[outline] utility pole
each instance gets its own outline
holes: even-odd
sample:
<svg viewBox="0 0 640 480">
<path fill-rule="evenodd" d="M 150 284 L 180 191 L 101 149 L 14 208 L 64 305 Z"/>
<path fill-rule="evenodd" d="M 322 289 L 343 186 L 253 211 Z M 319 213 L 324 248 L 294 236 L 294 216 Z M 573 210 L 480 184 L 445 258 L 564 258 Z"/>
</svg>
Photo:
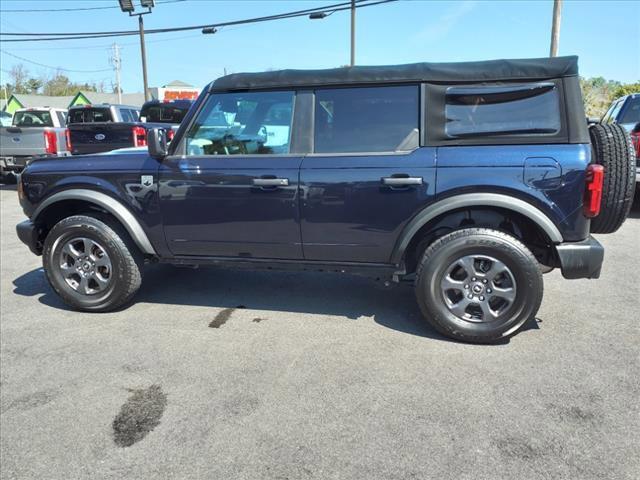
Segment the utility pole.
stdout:
<svg viewBox="0 0 640 480">
<path fill-rule="evenodd" d="M 551 38 L 550 53 L 550 57 L 556 57 L 558 54 L 560 30 L 562 1 L 563 0 L 554 0 L 553 13 L 552 27 Z"/>
<path fill-rule="evenodd" d="M 140 40 L 141 50 L 142 66 L 143 74 L 144 94 L 145 102 L 149 100 L 149 96 L 147 75 L 146 54 L 144 36 L 144 31 L 143 16 L 138 14 L 139 24 Z"/>
<path fill-rule="evenodd" d="M 351 0 L 351 39 L 350 62 L 350 66 L 355 66 L 355 19 L 356 11 L 355 0 Z"/>
<path fill-rule="evenodd" d="M 118 97 L 118 103 L 122 105 L 122 99 L 121 76 L 121 62 L 119 46 L 115 42 L 112 46 L 113 54 L 111 58 L 111 62 L 114 67 L 115 71 L 116 79 L 116 86 Z"/>
</svg>

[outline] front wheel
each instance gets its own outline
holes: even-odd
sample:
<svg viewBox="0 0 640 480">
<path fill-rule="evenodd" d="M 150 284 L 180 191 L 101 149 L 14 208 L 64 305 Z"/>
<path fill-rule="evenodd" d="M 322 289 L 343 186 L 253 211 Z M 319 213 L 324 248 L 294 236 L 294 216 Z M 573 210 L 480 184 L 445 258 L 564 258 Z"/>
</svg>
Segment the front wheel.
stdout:
<svg viewBox="0 0 640 480">
<path fill-rule="evenodd" d="M 511 235 L 495 230 L 483 228 L 470 228 L 453 232 L 438 239 L 427 248 L 417 269 L 415 286 L 417 301 L 426 320 L 439 332 L 454 339 L 477 343 L 492 343 L 512 336 L 528 321 L 534 318 L 540 306 L 543 294 L 543 279 L 537 260 L 525 245 Z"/>
<path fill-rule="evenodd" d="M 43 251 L 43 264 L 49 283 L 65 303 L 78 310 L 100 312 L 114 310 L 129 301 L 141 285 L 143 258 L 123 229 L 118 225 L 105 219 L 82 215 L 77 215 L 63 219 L 51 229 L 46 238 Z"/>
</svg>

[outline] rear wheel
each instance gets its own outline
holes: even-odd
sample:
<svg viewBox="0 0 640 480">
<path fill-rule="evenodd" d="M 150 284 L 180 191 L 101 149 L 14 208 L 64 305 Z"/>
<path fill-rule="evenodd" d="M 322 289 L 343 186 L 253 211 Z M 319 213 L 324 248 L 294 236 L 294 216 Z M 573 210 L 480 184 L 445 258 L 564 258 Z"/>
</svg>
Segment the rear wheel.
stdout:
<svg viewBox="0 0 640 480">
<path fill-rule="evenodd" d="M 65 303 L 78 310 L 102 312 L 116 309 L 131 299 L 141 284 L 143 259 L 141 255 L 122 228 L 103 219 L 80 215 L 64 218 L 52 228 L 45 240 L 43 254 L 43 264 L 49 283 Z"/>
<path fill-rule="evenodd" d="M 622 126 L 615 124 L 597 124 L 589 128 L 595 162 L 604 166 L 604 179 L 600 214 L 591 220 L 591 233 L 612 233 L 618 230 L 628 215 L 633 201 L 635 186 L 635 155 L 630 136 Z"/>
<path fill-rule="evenodd" d="M 451 233 L 440 238 L 427 248 L 417 269 L 415 286 L 417 301 L 426 320 L 441 333 L 458 340 L 480 343 L 495 342 L 513 335 L 529 320 L 534 318 L 541 303 L 543 292 L 543 279 L 536 258 L 519 240 L 502 232 L 484 228 L 469 228 Z"/>
</svg>

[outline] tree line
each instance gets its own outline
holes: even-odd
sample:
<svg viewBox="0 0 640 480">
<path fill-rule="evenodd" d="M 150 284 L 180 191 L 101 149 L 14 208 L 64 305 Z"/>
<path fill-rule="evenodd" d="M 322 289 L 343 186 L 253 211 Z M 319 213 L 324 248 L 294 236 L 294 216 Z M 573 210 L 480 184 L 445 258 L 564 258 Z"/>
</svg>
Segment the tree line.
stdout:
<svg viewBox="0 0 640 480">
<path fill-rule="evenodd" d="M 74 95 L 80 90 L 99 92 L 103 92 L 107 91 L 104 81 L 96 82 L 75 82 L 61 72 L 58 71 L 51 75 L 45 75 L 33 76 L 25 66 L 18 64 L 13 66 L 8 73 L 9 81 L 2 85 L 0 92 L 0 98 L 7 98 L 14 94 L 39 94 L 51 96 L 63 96 Z"/>
</svg>

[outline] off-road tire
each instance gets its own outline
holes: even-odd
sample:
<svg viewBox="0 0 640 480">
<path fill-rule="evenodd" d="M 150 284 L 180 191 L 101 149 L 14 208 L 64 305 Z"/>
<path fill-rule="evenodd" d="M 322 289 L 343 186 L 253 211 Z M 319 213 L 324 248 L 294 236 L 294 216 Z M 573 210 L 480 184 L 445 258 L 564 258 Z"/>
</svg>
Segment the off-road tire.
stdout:
<svg viewBox="0 0 640 480">
<path fill-rule="evenodd" d="M 630 136 L 622 126 L 615 124 L 599 124 L 589 127 L 593 154 L 596 162 L 604 167 L 604 179 L 600 214 L 591 220 L 591 232 L 604 234 L 616 232 L 628 216 L 633 200 L 635 188 L 635 155 Z"/>
<path fill-rule="evenodd" d="M 107 312 L 118 308 L 130 301 L 141 285 L 144 259 L 126 231 L 115 221 L 98 213 L 94 216 L 78 215 L 68 217 L 58 222 L 49 232 L 44 242 L 43 255 L 43 265 L 48 282 L 65 303 L 77 310 L 93 312 Z M 97 242 L 106 250 L 112 265 L 111 280 L 105 292 L 94 295 L 83 295 L 73 290 L 64 279 L 59 266 L 59 255 L 66 241 L 75 237 L 84 237 Z"/>
<path fill-rule="evenodd" d="M 543 278 L 537 260 L 528 248 L 516 238 L 500 231 L 486 228 L 469 228 L 452 232 L 434 241 L 425 251 L 418 265 L 415 280 L 415 291 L 418 304 L 425 319 L 434 329 L 444 335 L 460 341 L 475 343 L 495 343 L 514 335 L 529 321 L 533 321 L 542 301 L 543 293 Z M 463 320 L 452 313 L 447 306 L 440 285 L 449 265 L 457 259 L 466 255 L 476 255 L 492 257 L 505 264 L 512 272 L 517 286 L 515 300 L 504 312 L 504 319 L 498 323 L 494 322 L 480 323 Z"/>
</svg>

